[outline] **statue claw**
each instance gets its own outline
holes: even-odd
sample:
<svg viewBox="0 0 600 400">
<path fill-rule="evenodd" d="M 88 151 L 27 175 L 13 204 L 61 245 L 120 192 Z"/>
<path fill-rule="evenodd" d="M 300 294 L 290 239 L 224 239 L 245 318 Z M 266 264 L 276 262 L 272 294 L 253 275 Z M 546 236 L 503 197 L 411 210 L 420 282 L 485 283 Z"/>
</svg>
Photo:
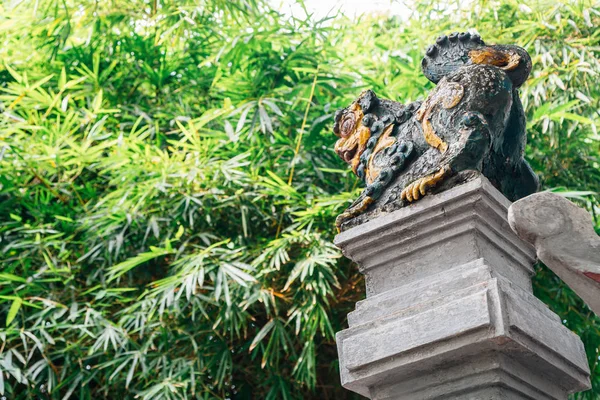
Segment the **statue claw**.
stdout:
<svg viewBox="0 0 600 400">
<path fill-rule="evenodd" d="M 441 169 L 434 173 L 426 176 L 415 181 L 406 186 L 401 193 L 401 200 L 404 200 L 410 203 L 415 201 L 427 194 L 427 190 L 434 187 L 442 181 L 450 172 L 450 168 L 444 165 Z"/>
<path fill-rule="evenodd" d="M 365 196 L 362 200 L 355 205 L 351 207 L 345 211 L 337 217 L 335 223 L 338 234 L 341 230 L 341 225 L 348 220 L 357 216 L 364 212 L 369 205 L 374 202 L 374 198 L 370 196 Z"/>
</svg>

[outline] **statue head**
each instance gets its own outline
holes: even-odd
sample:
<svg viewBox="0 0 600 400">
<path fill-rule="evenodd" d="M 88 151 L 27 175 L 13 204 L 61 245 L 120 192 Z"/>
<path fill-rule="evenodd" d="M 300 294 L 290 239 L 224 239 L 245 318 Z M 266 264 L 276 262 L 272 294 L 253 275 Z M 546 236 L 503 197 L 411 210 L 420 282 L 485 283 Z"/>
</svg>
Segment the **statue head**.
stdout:
<svg viewBox="0 0 600 400">
<path fill-rule="evenodd" d="M 464 65 L 471 65 L 475 64 L 495 66 L 506 72 L 515 88 L 521 86 L 526 80 L 529 75 L 532 66 L 530 57 L 526 50 L 520 47 L 512 45 L 486 45 L 478 34 L 462 33 L 453 33 L 447 36 L 443 35 L 437 38 L 435 44 L 427 48 L 425 56 L 422 60 L 422 69 L 426 77 L 431 81 L 435 83 Z"/>
<path fill-rule="evenodd" d="M 343 160 L 351 166 L 353 171 L 356 173 L 360 163 L 360 158 L 367 148 L 367 144 L 371 136 L 371 125 L 373 122 L 373 116 L 369 114 L 370 110 L 377 104 L 378 100 L 373 91 L 366 90 L 348 107 L 337 111 L 335 115 L 334 134 L 339 137 L 335 145 L 335 151 Z"/>
</svg>

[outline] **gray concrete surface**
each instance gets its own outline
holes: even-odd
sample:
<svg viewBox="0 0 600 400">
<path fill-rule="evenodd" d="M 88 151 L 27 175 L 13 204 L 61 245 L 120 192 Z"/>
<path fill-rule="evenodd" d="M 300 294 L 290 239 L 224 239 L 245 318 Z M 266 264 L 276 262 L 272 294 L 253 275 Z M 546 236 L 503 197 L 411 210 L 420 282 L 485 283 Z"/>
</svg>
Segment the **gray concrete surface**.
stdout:
<svg viewBox="0 0 600 400">
<path fill-rule="evenodd" d="M 458 399 L 566 399 L 569 393 L 586 390 L 589 386 L 589 369 L 581 340 L 561 323 L 560 319 L 532 294 L 531 279 L 536 250 L 513 233 L 507 221 L 507 211 L 510 204 L 483 176 L 467 183 L 430 197 L 341 233 L 335 240 L 346 256 L 357 262 L 366 279 L 367 295 L 348 316 L 349 328 L 337 333 L 342 386 L 372 399 Z"/>
<path fill-rule="evenodd" d="M 545 192 L 528 196 L 516 202 L 509 208 L 508 219 L 511 227 L 521 238 L 535 246 L 538 257 L 581 297 L 596 314 L 600 316 L 600 238 L 596 233 L 593 226 L 591 215 L 565 198 L 553 193 Z"/>
</svg>

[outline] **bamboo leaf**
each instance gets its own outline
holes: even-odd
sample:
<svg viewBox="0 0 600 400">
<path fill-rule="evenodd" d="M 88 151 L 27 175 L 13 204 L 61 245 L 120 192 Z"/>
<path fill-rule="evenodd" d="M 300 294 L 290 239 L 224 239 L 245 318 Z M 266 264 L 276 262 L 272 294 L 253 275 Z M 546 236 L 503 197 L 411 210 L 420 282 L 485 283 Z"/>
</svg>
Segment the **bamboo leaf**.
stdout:
<svg viewBox="0 0 600 400">
<path fill-rule="evenodd" d="M 263 326 L 259 331 L 252 342 L 249 348 L 249 352 L 251 352 L 266 336 L 269 332 L 273 329 L 275 321 L 272 319 Z"/>
<path fill-rule="evenodd" d="M 23 303 L 22 299 L 20 298 L 15 298 L 12 303 L 7 314 L 6 319 L 6 326 L 8 327 L 12 322 L 15 318 Z"/>
</svg>

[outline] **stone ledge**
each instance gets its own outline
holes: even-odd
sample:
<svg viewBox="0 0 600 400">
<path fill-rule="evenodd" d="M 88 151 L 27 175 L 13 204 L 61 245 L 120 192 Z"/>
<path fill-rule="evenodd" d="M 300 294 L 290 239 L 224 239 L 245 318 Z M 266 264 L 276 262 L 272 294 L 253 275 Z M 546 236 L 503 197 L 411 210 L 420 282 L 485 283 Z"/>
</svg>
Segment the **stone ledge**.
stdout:
<svg viewBox="0 0 600 400">
<path fill-rule="evenodd" d="M 458 265 L 482 258 L 488 263 L 496 266 L 496 272 L 505 276 L 515 283 L 525 287 L 530 285 L 529 278 L 533 272 L 532 265 L 535 259 L 535 252 L 533 248 L 519 239 L 511 230 L 506 220 L 507 210 L 510 203 L 483 176 L 437 195 L 427 197 L 408 207 L 400 209 L 343 232 L 336 237 L 335 244 L 340 247 L 345 255 L 358 263 L 360 269 L 366 276 L 368 297 L 399 287 L 400 283 L 407 284 Z"/>
<path fill-rule="evenodd" d="M 472 357 L 469 365 L 452 365 L 439 368 L 430 380 L 417 377 L 398 384 L 384 385 L 370 392 L 372 399 L 383 400 L 399 399 L 397 393 L 402 393 L 401 400 L 450 399 L 461 400 L 488 399 L 499 400 L 503 399 L 510 400 L 525 399 L 554 400 L 567 398 L 567 394 L 561 387 L 552 382 L 537 380 L 533 385 L 520 377 L 529 375 L 528 370 L 511 359 L 498 352 L 491 351 L 481 353 Z M 539 390 L 535 387 L 544 387 L 544 390 Z"/>
<path fill-rule="evenodd" d="M 486 212 L 509 233 L 507 237 L 515 247 L 527 255 L 529 260 L 535 260 L 535 251 L 533 247 L 519 239 L 511 230 L 506 220 L 508 208 L 511 204 L 484 176 L 481 175 L 475 179 L 433 196 L 428 196 L 406 207 L 388 213 L 338 234 L 334 240 L 334 244 L 343 249 L 345 255 L 353 260 L 354 252 L 360 253 L 361 258 L 368 258 L 361 252 L 377 249 L 382 246 L 381 238 L 389 235 L 395 236 L 405 231 L 409 231 L 419 225 L 431 222 L 433 218 L 446 219 L 456 213 L 463 213 L 479 203 L 483 206 L 478 210 Z M 359 239 L 358 244 L 355 239 Z"/>
<path fill-rule="evenodd" d="M 371 297 L 356 304 L 356 310 L 348 314 L 349 327 L 353 328 L 357 326 L 385 316 L 393 315 L 397 318 L 416 313 L 427 305 L 433 307 L 437 304 L 442 304 L 447 301 L 467 295 L 475 290 L 482 290 L 480 286 L 487 286 L 487 284 L 477 285 L 492 278 L 491 270 L 480 260 L 437 274 L 429 280 L 417 282 L 413 285 L 408 285 Z"/>
<path fill-rule="evenodd" d="M 537 299 L 520 288 L 495 278 L 439 297 L 427 299 L 405 310 L 390 310 L 390 314 L 362 323 L 355 316 L 354 327 L 338 333 L 337 339 L 343 385 L 366 396 L 375 383 L 406 375 L 428 365 L 433 368 L 450 363 L 463 362 L 483 351 L 492 351 L 504 353 L 523 368 L 533 372 L 526 378 L 535 381 L 535 376 L 539 374 L 552 377 L 565 394 L 586 389 L 588 384 L 589 370 L 581 342 L 577 336 L 571 332 Z M 529 381 L 526 386 L 532 390 L 545 393 L 533 399 L 556 398 Z M 373 299 L 378 305 L 363 304 L 360 308 L 380 306 L 382 300 L 394 299 L 388 295 Z M 480 276 L 485 266 L 480 265 L 473 276 Z"/>
<path fill-rule="evenodd" d="M 346 360 L 345 367 L 351 372 L 369 365 L 420 347 L 425 344 L 449 339 L 482 328 L 487 328 L 491 326 L 491 313 L 489 309 L 487 288 L 481 286 L 477 292 L 434 307 L 405 318 L 398 318 L 393 314 L 377 320 L 370 324 L 369 329 L 361 333 L 354 331 L 348 332 L 348 336 L 342 340 L 343 350 Z M 387 346 L 380 346 L 385 342 Z"/>
</svg>

